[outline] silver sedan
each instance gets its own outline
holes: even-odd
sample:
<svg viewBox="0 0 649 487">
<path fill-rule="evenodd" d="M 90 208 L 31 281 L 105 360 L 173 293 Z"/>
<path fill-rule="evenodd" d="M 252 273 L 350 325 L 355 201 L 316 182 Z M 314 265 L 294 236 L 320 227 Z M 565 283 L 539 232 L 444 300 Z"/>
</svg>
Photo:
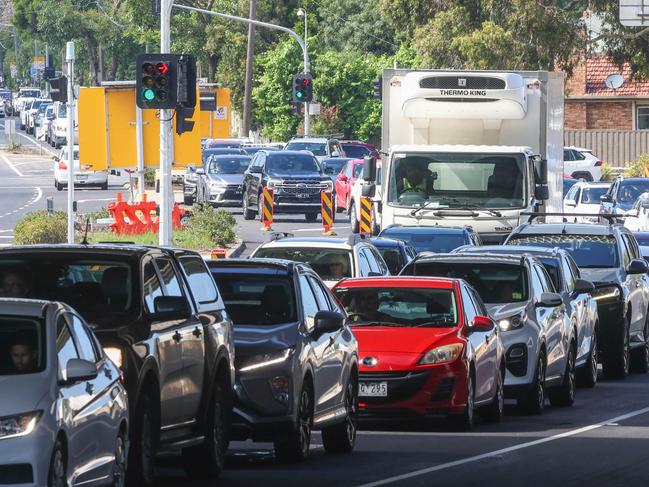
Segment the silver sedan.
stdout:
<svg viewBox="0 0 649 487">
<path fill-rule="evenodd" d="M 106 355 L 91 330 L 72 308 L 57 302 L 14 299 L 0 299 L 0 415 L 0 483 L 21 486 L 69 486 L 124 485 L 128 447 L 128 427 L 127 398 L 120 371 Z"/>
</svg>

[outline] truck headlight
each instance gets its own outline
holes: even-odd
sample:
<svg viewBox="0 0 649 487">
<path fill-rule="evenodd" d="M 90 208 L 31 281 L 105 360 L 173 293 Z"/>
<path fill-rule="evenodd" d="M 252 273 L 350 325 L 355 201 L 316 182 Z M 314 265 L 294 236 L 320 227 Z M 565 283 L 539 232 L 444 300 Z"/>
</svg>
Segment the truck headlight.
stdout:
<svg viewBox="0 0 649 487">
<path fill-rule="evenodd" d="M 42 415 L 42 411 L 34 411 L 22 414 L 0 418 L 0 440 L 7 439 L 29 435 L 34 429 L 39 420 Z"/>
<path fill-rule="evenodd" d="M 451 362 L 457 359 L 462 351 L 463 345 L 461 344 L 451 344 L 439 347 L 438 347 L 426 352 L 419 362 L 419 365 L 438 364 L 440 363 Z"/>
<path fill-rule="evenodd" d="M 591 294 L 593 298 L 597 301 L 616 300 L 620 295 L 620 289 L 615 286 L 611 286 L 607 287 L 596 288 Z"/>
<path fill-rule="evenodd" d="M 239 369 L 240 372 L 246 372 L 282 363 L 289 359 L 293 352 L 293 348 L 289 348 L 277 352 L 273 352 L 255 355 L 246 360 L 243 365 Z"/>
<path fill-rule="evenodd" d="M 501 331 L 509 331 L 515 329 L 522 328 L 523 324 L 522 314 L 517 314 L 510 317 L 498 320 L 498 326 Z"/>
</svg>

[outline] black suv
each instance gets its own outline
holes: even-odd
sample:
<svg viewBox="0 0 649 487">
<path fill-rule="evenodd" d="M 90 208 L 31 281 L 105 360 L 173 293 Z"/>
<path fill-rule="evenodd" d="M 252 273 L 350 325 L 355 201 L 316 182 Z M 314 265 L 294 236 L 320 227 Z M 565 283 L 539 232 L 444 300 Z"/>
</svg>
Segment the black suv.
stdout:
<svg viewBox="0 0 649 487">
<path fill-rule="evenodd" d="M 644 373 L 649 371 L 649 290 L 648 263 L 642 259 L 636 239 L 630 231 L 619 224 L 545 223 L 534 223 L 532 214 L 532 222 L 517 227 L 506 240 L 505 245 L 522 245 L 563 248 L 569 252 L 579 267 L 582 277 L 593 282 L 595 290 L 592 294 L 597 303 L 599 319 L 597 341 L 605 378 L 624 378 L 629 370 Z"/>
<path fill-rule="evenodd" d="M 243 199 L 243 214 L 245 219 L 251 220 L 257 215 L 261 218 L 263 191 L 264 186 L 274 191 L 274 213 L 305 214 L 307 222 L 315 222 L 321 210 L 321 190 L 333 191 L 333 183 L 314 156 L 309 153 L 301 151 L 271 151 L 261 150 L 254 155 L 249 167 L 244 174 L 243 185 L 244 190 Z"/>
<path fill-rule="evenodd" d="M 62 301 L 76 309 L 87 321 L 108 354 L 122 370 L 129 398 L 130 446 L 127 477 L 132 485 L 152 485 L 155 456 L 158 450 L 182 451 L 183 465 L 190 476 L 202 478 L 218 476 L 222 468 L 227 447 L 234 378 L 234 346 L 231 323 L 212 277 L 200 255 L 190 251 L 126 245 L 63 245 L 13 247 L 0 250 L 0 277 L 12 273 L 23 281 L 21 297 Z"/>
<path fill-rule="evenodd" d="M 312 428 L 322 430 L 323 447 L 329 452 L 347 452 L 352 450 L 355 442 L 358 408 L 358 349 L 356 340 L 347 324 L 346 314 L 321 280 L 307 264 L 271 259 L 214 260 L 208 263 L 221 291 L 225 305 L 234 323 L 236 354 L 236 394 L 231 438 L 240 440 L 273 441 L 278 459 L 291 462 L 304 460 L 308 454 Z"/>
</svg>

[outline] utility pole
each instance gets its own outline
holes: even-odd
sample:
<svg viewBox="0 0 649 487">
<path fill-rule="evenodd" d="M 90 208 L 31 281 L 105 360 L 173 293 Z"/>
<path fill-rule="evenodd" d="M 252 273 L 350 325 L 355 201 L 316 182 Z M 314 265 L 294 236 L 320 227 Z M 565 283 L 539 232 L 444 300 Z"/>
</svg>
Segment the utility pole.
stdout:
<svg viewBox="0 0 649 487">
<path fill-rule="evenodd" d="M 250 131 L 251 121 L 251 95 L 253 79 L 254 55 L 254 47 L 255 37 L 254 24 L 248 24 L 248 41 L 247 50 L 245 84 L 243 108 L 243 136 L 248 137 Z M 250 7 L 249 20 L 256 20 L 256 0 L 250 0 Z"/>
<path fill-rule="evenodd" d="M 67 145 L 68 159 L 67 163 L 68 169 L 68 185 L 67 189 L 68 193 L 67 207 L 68 217 L 67 235 L 69 245 L 74 243 L 74 160 L 74 127 L 75 109 L 73 87 L 73 70 L 75 58 L 75 43 L 71 41 L 66 43 L 66 61 L 68 66 L 67 105 Z"/>
<path fill-rule="evenodd" d="M 49 47 L 47 41 L 45 44 L 45 68 L 47 69 L 49 66 Z M 50 97 L 49 96 L 50 87 L 49 82 L 46 81 L 45 84 L 46 98 Z"/>
<path fill-rule="evenodd" d="M 172 124 L 173 110 L 169 109 L 160 109 L 160 184 L 161 196 L 159 222 L 159 244 L 162 246 L 170 246 L 172 242 L 172 211 L 174 200 L 171 172 L 172 172 L 173 148 L 173 141 Z M 170 30 L 171 12 L 173 0 L 161 0 L 161 5 L 160 52 L 164 54 L 170 52 Z"/>
</svg>

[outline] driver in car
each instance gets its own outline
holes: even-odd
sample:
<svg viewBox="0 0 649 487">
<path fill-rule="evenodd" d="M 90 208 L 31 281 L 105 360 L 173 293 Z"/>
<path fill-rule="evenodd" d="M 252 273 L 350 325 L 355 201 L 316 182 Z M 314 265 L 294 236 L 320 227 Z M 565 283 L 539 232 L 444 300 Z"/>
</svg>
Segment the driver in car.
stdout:
<svg viewBox="0 0 649 487">
<path fill-rule="evenodd" d="M 392 317 L 380 311 L 379 310 L 380 302 L 378 293 L 370 290 L 364 290 L 355 296 L 354 296 L 349 313 L 350 319 L 354 322 L 389 322 L 394 321 Z"/>
<path fill-rule="evenodd" d="M 397 182 L 397 187 L 398 195 L 400 196 L 407 193 L 423 193 L 429 195 L 433 194 L 433 179 L 429 172 L 424 167 L 424 162 L 418 159 L 408 159 L 406 163 L 406 175 Z"/>
</svg>

